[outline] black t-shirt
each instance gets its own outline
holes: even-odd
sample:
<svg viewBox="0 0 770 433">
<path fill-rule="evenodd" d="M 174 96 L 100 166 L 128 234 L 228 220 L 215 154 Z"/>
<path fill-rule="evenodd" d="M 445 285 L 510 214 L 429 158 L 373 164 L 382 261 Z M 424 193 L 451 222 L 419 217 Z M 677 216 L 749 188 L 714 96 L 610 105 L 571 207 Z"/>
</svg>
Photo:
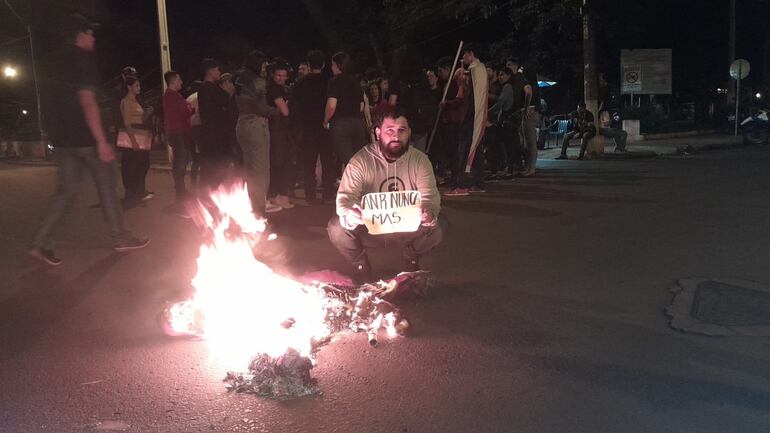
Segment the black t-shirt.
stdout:
<svg viewBox="0 0 770 433">
<path fill-rule="evenodd" d="M 293 103 L 291 113 L 303 127 L 320 127 L 323 121 L 325 108 L 327 97 L 327 80 L 320 74 L 312 73 L 307 75 L 295 85 L 293 96 Z"/>
<path fill-rule="evenodd" d="M 513 86 L 513 100 L 512 111 L 517 112 L 524 108 L 525 100 L 525 94 L 524 89 L 527 84 L 529 84 L 525 76 L 521 73 L 516 73 L 509 79 L 509 83 Z"/>
<path fill-rule="evenodd" d="M 406 112 L 412 133 L 419 134 L 428 132 L 435 118 L 438 107 L 438 102 L 434 97 L 426 77 L 417 83 L 409 84 L 402 82 L 393 82 L 391 89 L 391 95 L 397 95 L 396 105 Z"/>
<path fill-rule="evenodd" d="M 334 77 L 329 81 L 327 89 L 327 98 L 337 98 L 337 104 L 335 112 L 332 120 L 344 118 L 357 117 L 360 115 L 360 105 L 363 101 L 363 91 L 358 80 L 353 75 L 345 74 L 341 74 Z"/>
<path fill-rule="evenodd" d="M 228 110 L 230 99 L 227 93 L 216 84 L 205 80 L 202 84 L 198 92 L 198 97 L 199 111 L 201 120 L 202 146 L 207 152 L 216 150 L 225 151 L 227 143 L 221 138 L 229 135 L 231 122 L 231 115 Z"/>
<path fill-rule="evenodd" d="M 267 104 L 271 107 L 277 107 L 275 100 L 279 98 L 288 99 L 288 93 L 286 87 L 277 85 L 271 79 L 267 84 L 266 94 Z M 277 128 L 289 128 L 289 118 L 280 114 L 270 117 L 269 122 L 269 126 L 272 131 Z"/>
<path fill-rule="evenodd" d="M 61 52 L 53 61 L 59 64 L 58 73 L 46 81 L 45 86 L 49 110 L 49 114 L 45 116 L 48 131 L 55 147 L 86 147 L 95 146 L 96 142 L 85 120 L 85 114 L 79 99 L 79 91 L 88 90 L 98 93 L 101 83 L 95 57 L 92 53 L 83 50 L 71 45 Z"/>
</svg>

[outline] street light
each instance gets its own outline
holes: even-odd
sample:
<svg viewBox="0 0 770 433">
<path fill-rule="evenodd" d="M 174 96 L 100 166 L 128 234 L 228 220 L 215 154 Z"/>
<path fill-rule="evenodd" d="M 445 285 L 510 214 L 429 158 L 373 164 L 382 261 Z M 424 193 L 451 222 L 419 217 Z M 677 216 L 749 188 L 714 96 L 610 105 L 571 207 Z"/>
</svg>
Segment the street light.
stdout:
<svg viewBox="0 0 770 433">
<path fill-rule="evenodd" d="M 3 75 L 7 78 L 14 78 L 17 76 L 18 72 L 16 68 L 12 66 L 5 66 L 3 69 Z"/>
<path fill-rule="evenodd" d="M 37 109 L 37 116 L 38 130 L 40 134 L 40 139 L 44 140 L 46 135 L 43 129 L 43 125 L 41 103 L 41 99 L 36 66 L 32 28 L 30 24 L 25 21 L 15 10 L 8 0 L 2 0 L 6 6 L 12 13 L 18 21 L 26 30 L 30 53 L 32 78 L 34 84 Z M 5 76 L 11 78 L 16 76 L 17 72 L 13 67 L 5 67 L 4 72 Z M 9 71 L 12 75 L 8 75 Z"/>
<path fill-rule="evenodd" d="M 21 111 L 22 115 L 27 115 L 28 113 L 29 112 L 25 109 L 22 109 Z"/>
<path fill-rule="evenodd" d="M 757 92 L 755 95 L 756 99 L 761 99 L 762 95 L 761 93 Z"/>
</svg>

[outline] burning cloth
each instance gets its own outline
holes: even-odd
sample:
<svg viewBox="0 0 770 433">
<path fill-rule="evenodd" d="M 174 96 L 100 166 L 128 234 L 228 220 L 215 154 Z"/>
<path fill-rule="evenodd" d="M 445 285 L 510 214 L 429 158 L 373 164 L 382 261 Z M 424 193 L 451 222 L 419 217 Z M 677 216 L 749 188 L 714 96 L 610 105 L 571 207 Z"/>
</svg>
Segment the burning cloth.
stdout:
<svg viewBox="0 0 770 433">
<path fill-rule="evenodd" d="M 319 347 L 329 342 L 333 334 L 347 330 L 367 333 L 369 344 L 376 346 L 382 330 L 390 338 L 403 334 L 410 326 L 391 301 L 405 295 L 424 295 L 429 283 L 428 272 L 403 273 L 390 280 L 356 287 L 347 278 L 328 272 L 306 275 L 299 281 L 277 274 L 253 255 L 255 250 L 265 248 L 275 236 L 267 233 L 265 221 L 254 217 L 245 184 L 239 182 L 229 186 L 222 186 L 210 195 L 210 202 L 197 202 L 191 211 L 195 223 L 206 229 L 207 239 L 200 248 L 197 273 L 192 281 L 195 292 L 191 299 L 168 305 L 163 314 L 164 331 L 169 335 L 197 336 L 207 341 L 211 358 L 231 371 L 224 380 L 229 390 L 279 398 L 287 398 L 320 392 L 310 374 Z"/>
</svg>

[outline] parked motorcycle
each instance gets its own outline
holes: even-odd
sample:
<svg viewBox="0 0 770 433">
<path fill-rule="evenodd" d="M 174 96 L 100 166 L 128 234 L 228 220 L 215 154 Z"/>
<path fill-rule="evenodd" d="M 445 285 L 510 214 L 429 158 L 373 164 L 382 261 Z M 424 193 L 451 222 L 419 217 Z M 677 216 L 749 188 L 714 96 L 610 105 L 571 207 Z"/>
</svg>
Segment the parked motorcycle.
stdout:
<svg viewBox="0 0 770 433">
<path fill-rule="evenodd" d="M 743 137 L 744 144 L 759 144 L 770 143 L 770 120 L 768 116 L 768 111 L 763 109 L 756 109 L 758 110 L 753 110 L 749 116 L 741 122 L 740 127 Z"/>
</svg>

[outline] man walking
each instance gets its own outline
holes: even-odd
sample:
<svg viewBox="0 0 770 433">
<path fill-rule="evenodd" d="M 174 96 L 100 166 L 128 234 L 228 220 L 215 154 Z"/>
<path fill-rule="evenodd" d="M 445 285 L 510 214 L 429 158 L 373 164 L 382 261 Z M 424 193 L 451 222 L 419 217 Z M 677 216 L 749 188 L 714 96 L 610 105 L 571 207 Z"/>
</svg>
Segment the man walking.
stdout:
<svg viewBox="0 0 770 433">
<path fill-rule="evenodd" d="M 79 194 L 80 184 L 84 170 L 88 170 L 97 188 L 104 218 L 109 228 L 114 250 L 119 252 L 146 247 L 150 238 L 133 236 L 126 226 L 117 191 L 115 156 L 112 146 L 107 142 L 98 104 L 97 91 L 102 84 L 96 68 L 94 31 L 97 25 L 88 22 L 82 15 L 69 16 L 63 36 L 67 46 L 57 64 L 68 65 L 60 70 L 62 74 L 51 92 L 53 106 L 57 107 L 57 115 L 50 119 L 49 129 L 59 164 L 57 188 L 43 223 L 36 236 L 30 254 L 50 265 L 57 266 L 63 261 L 54 254 L 54 242 L 62 230 L 65 217 L 69 214 Z"/>
</svg>

